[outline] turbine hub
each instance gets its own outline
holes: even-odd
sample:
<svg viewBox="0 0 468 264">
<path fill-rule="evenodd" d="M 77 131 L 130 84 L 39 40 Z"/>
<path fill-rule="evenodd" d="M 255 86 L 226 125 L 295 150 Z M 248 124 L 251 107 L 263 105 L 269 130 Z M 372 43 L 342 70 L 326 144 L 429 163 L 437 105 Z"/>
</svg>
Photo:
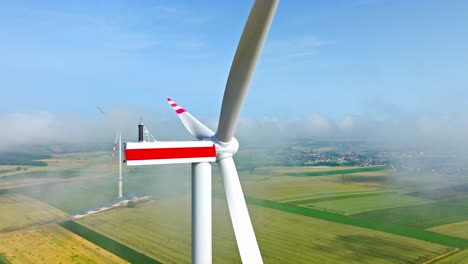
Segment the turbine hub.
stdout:
<svg viewBox="0 0 468 264">
<path fill-rule="evenodd" d="M 236 154 L 239 148 L 239 144 L 238 140 L 233 137 L 230 142 L 226 143 L 227 142 L 222 142 L 217 139 L 216 136 L 212 136 L 214 137 L 211 137 L 211 141 L 215 144 L 217 160 L 221 160 L 228 157 L 231 157 Z"/>
</svg>

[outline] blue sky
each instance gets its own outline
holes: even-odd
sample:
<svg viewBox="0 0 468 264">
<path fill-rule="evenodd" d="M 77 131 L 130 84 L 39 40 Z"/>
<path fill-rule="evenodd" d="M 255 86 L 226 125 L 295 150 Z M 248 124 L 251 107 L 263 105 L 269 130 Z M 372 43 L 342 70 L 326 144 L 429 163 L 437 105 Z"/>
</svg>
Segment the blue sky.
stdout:
<svg viewBox="0 0 468 264">
<path fill-rule="evenodd" d="M 210 118 L 218 116 L 225 84 L 235 49 L 253 1 L 1 1 L 0 6 L 0 87 L 3 99 L 0 105 L 0 114 L 35 112 L 89 116 L 95 115 L 97 104 L 105 109 L 120 106 L 137 109 L 164 117 L 173 114 L 164 101 L 166 97 L 171 97 L 197 115 Z M 468 1 L 418 1 L 354 0 L 292 1 L 282 0 L 280 4 L 256 72 L 242 115 L 255 118 L 260 117 L 302 118 L 311 113 L 318 113 L 336 119 L 348 114 L 379 117 L 404 113 L 440 113 L 467 112 L 465 106 L 468 96 L 468 36 L 466 28 L 468 24 Z"/>
</svg>

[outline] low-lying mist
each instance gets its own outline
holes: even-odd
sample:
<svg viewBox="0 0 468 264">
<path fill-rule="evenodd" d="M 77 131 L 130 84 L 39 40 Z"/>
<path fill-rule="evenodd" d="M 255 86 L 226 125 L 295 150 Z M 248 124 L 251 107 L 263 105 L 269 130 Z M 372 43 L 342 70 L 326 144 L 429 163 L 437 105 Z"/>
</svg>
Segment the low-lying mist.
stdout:
<svg viewBox="0 0 468 264">
<path fill-rule="evenodd" d="M 286 148 L 300 139 L 315 140 L 325 140 L 330 142 L 347 141 L 356 141 L 365 142 L 374 148 L 394 155 L 395 163 L 406 169 L 404 173 L 398 173 L 394 176 L 406 179 L 408 172 L 428 171 L 432 175 L 462 173 L 467 163 L 468 131 L 468 114 L 461 113 L 443 114 L 398 114 L 382 118 L 360 115 L 348 115 L 337 118 L 330 118 L 318 113 L 311 113 L 303 118 L 292 119 L 267 117 L 261 118 L 241 117 L 235 134 L 240 142 L 241 150 L 236 159 L 241 174 L 254 169 L 257 164 L 247 164 L 247 161 L 261 159 L 258 165 L 274 165 L 270 153 L 276 149 Z M 53 114 L 45 112 L 6 114 L 0 115 L 0 152 L 38 152 L 46 154 L 61 154 L 71 152 L 106 151 L 110 153 L 117 130 L 121 128 L 124 142 L 137 140 L 137 126 L 142 112 L 130 111 L 111 111 L 103 115 L 99 113 L 91 117 L 79 117 Z M 153 118 L 151 114 L 143 115 L 143 122 L 157 140 L 193 140 L 176 116 L 169 118 Z M 215 130 L 217 119 L 211 118 L 201 118 L 211 129 Z"/>
<path fill-rule="evenodd" d="M 238 125 L 236 135 L 241 144 L 256 145 L 282 145 L 291 140 L 302 138 L 334 140 L 354 140 L 374 142 L 381 146 L 395 148 L 414 148 L 423 151 L 437 151 L 464 155 L 468 145 L 468 114 L 464 113 L 430 114 L 407 114 L 379 119 L 358 115 L 348 115 L 337 118 L 329 118 L 318 113 L 311 113 L 303 118 L 292 119 L 268 117 L 260 118 L 241 118 Z M 134 111 L 124 111 L 93 117 L 82 117 L 59 115 L 46 112 L 4 114 L 0 115 L 0 151 L 22 150 L 21 148 L 29 149 L 33 146 L 71 145 L 79 149 L 104 149 L 108 145 L 112 146 L 117 129 L 122 129 L 123 141 L 135 141 L 137 137 L 137 126 L 141 114 Z M 146 126 L 158 140 L 189 140 L 193 139 L 176 117 L 164 119 L 143 115 L 143 120 Z M 215 129 L 217 119 L 211 118 L 201 118 L 210 128 Z M 52 152 L 61 150 L 51 148 Z"/>
</svg>

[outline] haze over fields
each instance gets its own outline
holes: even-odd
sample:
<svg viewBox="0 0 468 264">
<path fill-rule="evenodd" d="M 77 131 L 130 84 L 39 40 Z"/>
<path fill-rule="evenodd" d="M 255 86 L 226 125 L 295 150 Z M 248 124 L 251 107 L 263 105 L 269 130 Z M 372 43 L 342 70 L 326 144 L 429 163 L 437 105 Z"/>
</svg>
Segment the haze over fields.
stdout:
<svg viewBox="0 0 468 264">
<path fill-rule="evenodd" d="M 468 114 L 460 113 L 408 115 L 403 114 L 380 120 L 358 115 L 348 115 L 337 119 L 329 118 L 317 113 L 310 113 L 308 117 L 298 119 L 245 117 L 240 120 L 237 131 L 238 138 L 245 141 L 252 141 L 259 140 L 263 144 L 272 144 L 281 143 L 285 140 L 312 137 L 318 139 L 336 139 L 361 140 L 377 142 L 383 146 L 389 146 L 405 148 L 417 148 L 422 151 L 437 150 L 459 154 L 465 154 L 468 145 L 468 141 L 465 136 L 468 132 Z M 146 125 L 158 140 L 191 140 L 190 136 L 176 118 L 158 119 L 148 113 L 139 112 L 129 109 L 128 111 L 116 110 L 107 116 L 102 116 L 96 111 L 96 117 L 87 117 L 65 116 L 48 113 L 4 114 L 0 116 L 0 122 L 5 128 L 0 131 L 0 150 L 21 149 L 22 145 L 50 145 L 57 144 L 91 146 L 90 150 L 97 144 L 111 144 L 117 127 L 122 128 L 125 139 L 131 141 L 136 139 L 135 127 L 139 120 L 139 116 L 143 115 Z M 200 118 L 214 129 L 216 125 L 217 119 L 211 118 Z M 164 100 L 160 100 L 159 104 L 165 104 Z M 167 113 L 172 110 L 168 106 Z"/>
</svg>

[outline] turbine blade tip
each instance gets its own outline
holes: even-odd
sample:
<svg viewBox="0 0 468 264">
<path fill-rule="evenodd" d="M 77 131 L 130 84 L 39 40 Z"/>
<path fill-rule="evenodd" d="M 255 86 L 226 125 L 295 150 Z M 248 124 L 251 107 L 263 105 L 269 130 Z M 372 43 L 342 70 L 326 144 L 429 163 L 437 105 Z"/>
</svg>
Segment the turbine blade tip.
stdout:
<svg viewBox="0 0 468 264">
<path fill-rule="evenodd" d="M 171 98 L 167 98 L 167 101 L 172 101 L 172 99 Z"/>
</svg>

